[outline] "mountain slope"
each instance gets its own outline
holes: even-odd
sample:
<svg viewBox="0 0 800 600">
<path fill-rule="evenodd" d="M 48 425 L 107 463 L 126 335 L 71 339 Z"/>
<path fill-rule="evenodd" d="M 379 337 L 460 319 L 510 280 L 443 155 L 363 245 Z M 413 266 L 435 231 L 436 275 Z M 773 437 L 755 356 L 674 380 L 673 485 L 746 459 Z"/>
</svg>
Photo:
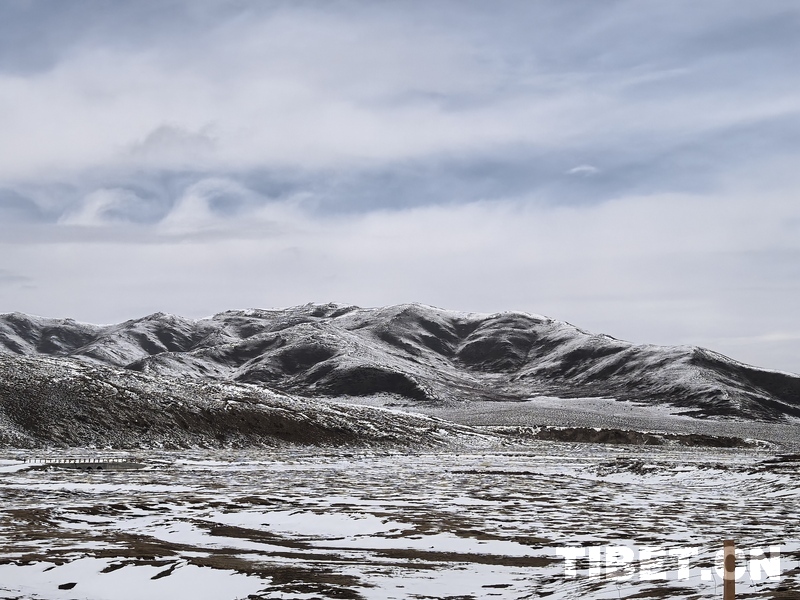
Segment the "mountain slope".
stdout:
<svg viewBox="0 0 800 600">
<path fill-rule="evenodd" d="M 298 398 L 250 385 L 150 376 L 114 367 L 99 366 L 64 358 L 15 356 L 0 353 L 0 447 L 87 446 L 123 448 L 148 447 L 174 448 L 298 444 L 331 445 L 396 445 L 420 447 L 446 444 L 465 440 L 474 443 L 489 439 L 471 429 L 433 418 L 376 408 L 332 404 L 317 400 Z"/>
<path fill-rule="evenodd" d="M 636 345 L 603 335 L 593 335 L 564 322 L 525 313 L 476 314 L 452 312 L 416 304 L 370 309 L 332 304 L 308 305 L 281 310 L 231 310 L 197 322 L 161 313 L 115 325 L 101 326 L 15 314 L 0 315 L 0 348 L 15 354 L 71 357 L 91 364 L 117 366 L 151 375 L 254 384 L 305 396 L 349 396 L 392 394 L 409 402 L 459 402 L 473 400 L 514 400 L 543 394 L 568 398 L 599 396 L 676 406 L 691 415 L 773 420 L 800 415 L 800 377 L 753 368 L 702 348 Z"/>
</svg>

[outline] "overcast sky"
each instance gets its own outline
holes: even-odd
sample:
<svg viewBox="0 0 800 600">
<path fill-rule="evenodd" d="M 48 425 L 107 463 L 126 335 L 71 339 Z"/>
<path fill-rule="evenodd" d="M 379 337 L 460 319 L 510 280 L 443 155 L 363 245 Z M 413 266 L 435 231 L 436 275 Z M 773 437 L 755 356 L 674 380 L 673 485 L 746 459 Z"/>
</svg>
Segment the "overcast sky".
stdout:
<svg viewBox="0 0 800 600">
<path fill-rule="evenodd" d="M 0 5 L 0 309 L 107 324 L 162 310 L 196 318 L 233 308 L 286 306 L 331 301 L 373 306 L 415 301 L 461 311 L 533 311 L 638 343 L 699 344 L 759 366 L 800 373 L 800 4 L 796 0 L 544 1 L 172 1 L 4 0 Z"/>
</svg>

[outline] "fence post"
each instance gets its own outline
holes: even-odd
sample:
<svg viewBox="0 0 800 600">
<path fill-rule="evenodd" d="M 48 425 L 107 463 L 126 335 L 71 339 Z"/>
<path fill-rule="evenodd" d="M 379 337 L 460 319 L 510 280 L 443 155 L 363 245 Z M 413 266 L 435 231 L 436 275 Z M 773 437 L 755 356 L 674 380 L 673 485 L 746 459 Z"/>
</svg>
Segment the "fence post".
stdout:
<svg viewBox="0 0 800 600">
<path fill-rule="evenodd" d="M 724 540 L 724 595 L 723 600 L 735 600 L 735 544 L 733 540 Z"/>
</svg>

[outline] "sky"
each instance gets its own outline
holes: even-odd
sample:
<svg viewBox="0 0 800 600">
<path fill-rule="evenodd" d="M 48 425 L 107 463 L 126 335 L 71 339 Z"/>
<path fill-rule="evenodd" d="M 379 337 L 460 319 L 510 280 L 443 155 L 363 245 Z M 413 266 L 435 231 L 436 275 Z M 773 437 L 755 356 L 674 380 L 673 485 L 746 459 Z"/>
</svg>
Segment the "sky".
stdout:
<svg viewBox="0 0 800 600">
<path fill-rule="evenodd" d="M 751 364 L 800 374 L 800 4 L 793 0 L 673 0 L 666 2 L 574 0 L 207 1 L 5 0 L 0 4 L 0 310 L 108 324 L 161 311 L 198 319 L 228 309 L 334 302 L 371 306 L 418 302 L 455 310 L 493 313 L 514 310 L 543 314 L 636 343 L 701 345 Z"/>
</svg>

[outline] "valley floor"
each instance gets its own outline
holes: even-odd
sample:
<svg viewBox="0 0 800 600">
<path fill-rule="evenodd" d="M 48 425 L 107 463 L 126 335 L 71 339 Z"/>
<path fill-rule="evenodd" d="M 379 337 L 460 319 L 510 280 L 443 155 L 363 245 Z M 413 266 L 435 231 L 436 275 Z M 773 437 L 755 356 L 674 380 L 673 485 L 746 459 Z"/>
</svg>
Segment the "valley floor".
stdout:
<svg viewBox="0 0 800 600">
<path fill-rule="evenodd" d="M 135 457 L 147 466 L 141 470 L 89 472 L 52 468 L 27 470 L 18 460 L 24 453 L 5 450 L 0 465 L 0 599 L 194 600 L 350 598 L 355 599 L 625 599 L 720 599 L 722 582 L 712 568 L 723 539 L 734 539 L 749 558 L 752 549 L 779 546 L 780 578 L 753 580 L 751 568 L 737 584 L 737 598 L 800 598 L 800 525 L 796 512 L 800 496 L 797 457 L 763 449 L 658 448 L 539 442 L 507 452 L 384 453 L 347 450 L 319 450 L 140 452 Z M 610 547 L 625 546 L 635 553 L 645 546 L 694 552 L 687 577 L 679 577 L 677 558 L 663 563 L 664 580 L 643 580 L 639 555 L 623 569 L 599 569 L 587 559 L 578 559 L 574 578 L 558 551 L 565 546 L 599 549 L 608 560 Z"/>
<path fill-rule="evenodd" d="M 800 452 L 800 420 L 788 417 L 782 422 L 769 422 L 739 419 L 705 418 L 694 418 L 681 413 L 681 409 L 674 407 L 642 404 L 608 398 L 576 398 L 536 397 L 522 401 L 472 401 L 462 405 L 456 403 L 434 405 L 415 402 L 399 402 L 394 396 L 374 396 L 360 398 L 334 399 L 330 401 L 381 407 L 391 407 L 441 418 L 451 422 L 474 427 L 580 427 L 614 429 L 622 431 L 671 433 L 681 435 L 694 434 L 712 436 L 733 437 L 764 442 L 787 451 Z"/>
</svg>

